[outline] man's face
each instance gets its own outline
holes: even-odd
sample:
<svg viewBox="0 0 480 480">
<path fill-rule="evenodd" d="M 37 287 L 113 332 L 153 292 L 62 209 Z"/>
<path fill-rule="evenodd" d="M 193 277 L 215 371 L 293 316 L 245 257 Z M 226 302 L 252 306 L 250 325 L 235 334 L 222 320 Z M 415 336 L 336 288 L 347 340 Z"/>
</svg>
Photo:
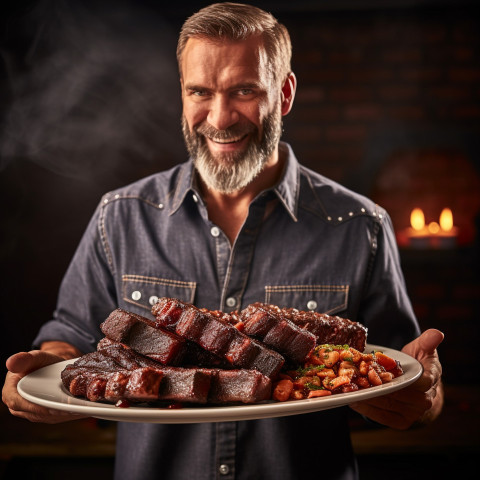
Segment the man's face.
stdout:
<svg viewBox="0 0 480 480">
<path fill-rule="evenodd" d="M 202 178 L 208 187 L 224 193 L 232 193 L 245 187 L 259 174 L 277 147 L 281 132 L 281 103 L 279 86 L 275 86 L 267 67 L 266 53 L 259 38 L 251 38 L 244 42 L 212 41 L 201 38 L 191 38 L 187 43 L 181 60 L 183 109 L 182 126 L 187 147 Z"/>
</svg>

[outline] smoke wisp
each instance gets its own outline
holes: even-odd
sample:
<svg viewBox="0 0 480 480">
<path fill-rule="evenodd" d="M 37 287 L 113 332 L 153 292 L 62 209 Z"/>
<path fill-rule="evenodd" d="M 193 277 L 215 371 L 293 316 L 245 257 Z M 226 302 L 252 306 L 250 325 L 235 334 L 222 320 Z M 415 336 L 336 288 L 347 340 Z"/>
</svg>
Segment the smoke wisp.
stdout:
<svg viewBox="0 0 480 480">
<path fill-rule="evenodd" d="M 1 50 L 7 73 L 12 98 L 5 116 L 0 142 L 0 170 L 16 159 L 27 159 L 61 175 L 89 179 L 98 175 L 115 174 L 116 169 L 134 165 L 146 168 L 176 162 L 185 155 L 180 126 L 181 111 L 179 82 L 175 57 L 176 35 L 165 21 L 154 12 L 120 3 L 101 7 L 88 3 L 53 0 L 38 2 L 23 19 L 24 27 L 32 32 L 31 41 L 19 62 L 7 48 Z"/>
</svg>

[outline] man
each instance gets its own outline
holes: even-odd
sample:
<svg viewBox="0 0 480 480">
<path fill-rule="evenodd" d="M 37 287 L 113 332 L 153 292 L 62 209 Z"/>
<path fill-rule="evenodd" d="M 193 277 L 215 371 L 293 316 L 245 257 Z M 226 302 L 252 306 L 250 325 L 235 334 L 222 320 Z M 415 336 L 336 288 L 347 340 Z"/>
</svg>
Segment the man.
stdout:
<svg viewBox="0 0 480 480">
<path fill-rule="evenodd" d="M 8 373 L 2 396 L 13 414 L 33 421 L 54 422 L 76 418 L 26 402 L 16 391 L 16 383 L 27 372 L 95 349 L 102 336 L 99 325 L 117 306 L 146 315 L 158 296 L 173 296 L 210 309 L 236 310 L 256 301 L 338 314 L 364 323 L 369 329 L 369 342 L 402 349 L 423 363 L 423 376 L 410 387 L 396 393 L 352 406 L 356 411 L 381 424 L 401 429 L 436 418 L 442 406 L 441 367 L 435 350 L 444 336 L 435 329 L 420 334 L 405 288 L 390 220 L 386 212 L 366 199 L 299 165 L 290 147 L 280 141 L 282 118 L 292 107 L 297 81 L 290 69 L 291 46 L 287 30 L 270 15 L 252 6 L 226 3 L 208 6 L 184 22 L 177 49 L 183 104 L 182 126 L 191 161 L 106 195 L 96 211 L 62 283 L 55 318 L 43 326 L 34 343 L 42 349 L 15 355 L 7 361 Z M 237 479 L 356 478 L 356 466 L 349 438 L 346 407 L 318 413 L 254 421 L 177 425 L 118 423 L 116 474 L 117 479 L 188 479 L 233 478 Z"/>
</svg>

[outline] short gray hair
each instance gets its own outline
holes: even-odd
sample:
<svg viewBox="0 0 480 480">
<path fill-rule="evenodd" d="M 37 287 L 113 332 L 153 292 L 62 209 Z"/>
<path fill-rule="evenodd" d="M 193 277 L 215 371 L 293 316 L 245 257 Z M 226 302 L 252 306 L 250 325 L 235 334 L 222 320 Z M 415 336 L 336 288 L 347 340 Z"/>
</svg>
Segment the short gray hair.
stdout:
<svg viewBox="0 0 480 480">
<path fill-rule="evenodd" d="M 291 60 L 292 50 L 290 36 L 285 26 L 277 21 L 273 15 L 259 8 L 250 5 L 226 2 L 213 4 L 200 10 L 186 20 L 181 30 L 177 46 L 177 59 L 181 76 L 182 75 L 181 66 L 182 55 L 188 40 L 192 37 L 203 37 L 208 39 L 219 40 L 225 39 L 235 41 L 241 41 L 253 36 L 262 36 L 266 52 L 269 59 L 269 68 L 275 80 L 283 83 L 291 72 Z"/>
</svg>

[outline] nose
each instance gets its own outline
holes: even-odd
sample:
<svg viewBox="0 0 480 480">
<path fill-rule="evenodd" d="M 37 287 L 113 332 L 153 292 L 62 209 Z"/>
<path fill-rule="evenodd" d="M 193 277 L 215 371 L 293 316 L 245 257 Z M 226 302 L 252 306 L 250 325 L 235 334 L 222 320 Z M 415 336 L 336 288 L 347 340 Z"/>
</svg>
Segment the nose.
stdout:
<svg viewBox="0 0 480 480">
<path fill-rule="evenodd" d="M 212 99 L 207 119 L 208 123 L 218 130 L 225 130 L 239 121 L 239 115 L 232 102 L 227 95 L 217 95 Z"/>
</svg>

